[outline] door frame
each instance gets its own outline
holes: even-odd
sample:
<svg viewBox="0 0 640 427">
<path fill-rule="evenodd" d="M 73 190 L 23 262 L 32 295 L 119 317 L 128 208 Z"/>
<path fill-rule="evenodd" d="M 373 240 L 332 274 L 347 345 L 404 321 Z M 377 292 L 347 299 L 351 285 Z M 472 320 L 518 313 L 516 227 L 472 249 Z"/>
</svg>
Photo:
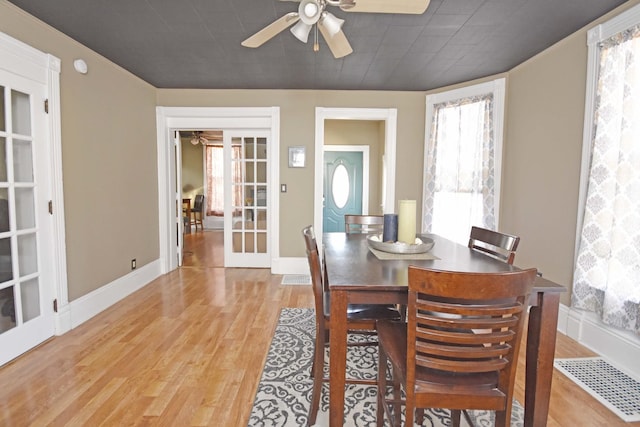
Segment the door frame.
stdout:
<svg viewBox="0 0 640 427">
<path fill-rule="evenodd" d="M 61 123 L 60 100 L 60 81 L 61 62 L 59 58 L 36 49 L 0 31 L 0 56 L 11 58 L 11 61 L 1 61 L 0 65 L 3 69 L 39 83 L 47 87 L 48 110 L 46 128 L 45 143 L 49 150 L 49 159 L 50 175 L 44 179 L 40 179 L 40 186 L 44 188 L 49 180 L 49 185 L 41 190 L 50 195 L 52 209 L 51 220 L 52 240 L 49 244 L 53 263 L 51 275 L 52 282 L 49 294 L 57 303 L 57 311 L 54 311 L 54 333 L 59 336 L 72 329 L 69 306 L 67 272 L 65 218 L 62 172 Z"/>
<path fill-rule="evenodd" d="M 178 172 L 175 161 L 175 156 L 172 152 L 173 146 L 173 131 L 217 129 L 224 131 L 239 129 L 257 129 L 270 131 L 271 150 L 269 184 L 274 188 L 279 188 L 280 107 L 166 107 L 158 106 L 156 110 L 158 173 L 158 192 L 160 255 L 160 272 L 164 274 L 177 268 L 177 246 L 173 244 L 177 231 L 177 225 L 175 219 L 175 177 Z M 279 256 L 279 229 L 278 225 L 279 211 L 279 193 L 272 191 L 270 195 L 270 217 L 268 226 L 270 230 L 271 268 L 275 265 L 275 261 Z"/>
<path fill-rule="evenodd" d="M 393 213 L 395 208 L 396 149 L 397 131 L 397 108 L 384 109 L 370 108 L 334 108 L 316 107 L 315 114 L 315 166 L 314 189 L 314 227 L 320 245 L 322 240 L 323 222 L 323 208 L 322 204 L 324 177 L 324 158 L 323 154 L 325 147 L 324 142 L 325 120 L 368 120 L 385 122 L 385 150 L 383 166 L 384 185 L 383 213 Z"/>
</svg>

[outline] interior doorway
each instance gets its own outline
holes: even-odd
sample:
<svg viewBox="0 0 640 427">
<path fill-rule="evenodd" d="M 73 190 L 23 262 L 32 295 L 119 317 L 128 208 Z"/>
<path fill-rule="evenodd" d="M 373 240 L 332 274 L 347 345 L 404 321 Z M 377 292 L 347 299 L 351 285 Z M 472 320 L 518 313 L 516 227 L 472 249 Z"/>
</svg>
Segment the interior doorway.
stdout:
<svg viewBox="0 0 640 427">
<path fill-rule="evenodd" d="M 269 161 L 267 189 L 268 206 L 270 214 L 267 218 L 266 228 L 269 232 L 268 243 L 270 250 L 268 254 L 268 267 L 274 264 L 272 260 L 279 257 L 279 232 L 278 215 L 279 201 L 278 192 L 271 190 L 279 187 L 279 107 L 244 108 L 232 107 L 228 108 L 208 107 L 157 107 L 159 200 L 160 254 L 160 265 L 161 273 L 168 272 L 178 267 L 178 243 L 181 230 L 182 212 L 181 188 L 177 184 L 178 167 L 176 165 L 175 132 L 180 131 L 211 129 L 221 129 L 225 132 L 235 131 L 246 132 L 267 132 L 269 142 Z M 225 234 L 225 248 L 232 247 Z"/>
<path fill-rule="evenodd" d="M 381 213 L 393 213 L 395 209 L 396 144 L 397 132 L 397 109 L 393 108 L 385 109 L 359 108 L 331 108 L 317 107 L 315 125 L 315 166 L 314 189 L 314 227 L 321 245 L 323 229 L 324 166 L 325 132 L 325 125 L 327 120 L 360 120 L 381 122 L 383 126 L 382 135 L 383 133 L 384 156 L 381 168 L 381 194 L 380 207 Z"/>
<path fill-rule="evenodd" d="M 224 186 L 223 129 L 206 129 L 204 130 L 189 130 L 180 132 L 182 153 L 181 168 L 181 184 L 182 198 L 190 200 L 193 208 L 193 203 L 198 195 L 204 196 L 203 209 L 201 213 L 203 229 L 213 229 L 222 230 L 224 226 Z"/>
</svg>

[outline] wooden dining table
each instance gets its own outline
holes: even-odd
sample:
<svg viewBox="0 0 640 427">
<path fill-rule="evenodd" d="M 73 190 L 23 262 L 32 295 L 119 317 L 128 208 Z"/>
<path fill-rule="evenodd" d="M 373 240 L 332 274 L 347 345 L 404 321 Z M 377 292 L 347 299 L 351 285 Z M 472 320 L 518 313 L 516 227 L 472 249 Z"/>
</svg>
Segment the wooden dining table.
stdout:
<svg viewBox="0 0 640 427">
<path fill-rule="evenodd" d="M 408 267 L 412 265 L 452 271 L 471 272 L 500 272 L 518 270 L 516 266 L 509 265 L 437 235 L 417 235 L 433 239 L 436 245 L 425 255 L 407 255 L 379 254 L 383 260 L 370 251 L 366 234 L 324 233 L 322 242 L 327 270 L 331 304 L 330 359 L 330 402 L 329 411 L 331 427 L 342 426 L 344 421 L 344 411 L 347 329 L 347 305 L 354 303 L 383 304 L 406 304 L 408 292 Z M 525 426 L 546 426 L 553 367 L 560 296 L 566 289 L 562 286 L 538 276 L 531 295 L 526 348 L 525 398 Z"/>
</svg>

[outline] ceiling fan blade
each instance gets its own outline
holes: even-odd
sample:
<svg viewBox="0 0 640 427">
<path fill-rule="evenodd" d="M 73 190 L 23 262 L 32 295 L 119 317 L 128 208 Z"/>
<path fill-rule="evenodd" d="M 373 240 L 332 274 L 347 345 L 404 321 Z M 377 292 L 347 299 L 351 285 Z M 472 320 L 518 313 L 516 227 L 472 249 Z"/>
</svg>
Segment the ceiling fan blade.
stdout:
<svg viewBox="0 0 640 427">
<path fill-rule="evenodd" d="M 284 30 L 292 25 L 299 20 L 299 16 L 297 12 L 290 12 L 272 23 L 248 38 L 240 44 L 245 47 L 256 48 L 260 46 Z"/>
<path fill-rule="evenodd" d="M 425 12 L 431 0 L 396 0 L 392 1 L 386 0 L 355 0 L 355 5 L 352 5 L 352 1 L 345 1 L 345 7 L 341 7 L 342 10 L 349 12 L 387 13 L 404 14 L 421 14 Z"/>
<path fill-rule="evenodd" d="M 353 52 L 353 50 L 344 33 L 341 29 L 335 35 L 331 36 L 325 27 L 319 22 L 318 27 L 323 36 L 327 43 L 331 51 L 335 58 L 341 58 L 348 55 Z"/>
</svg>

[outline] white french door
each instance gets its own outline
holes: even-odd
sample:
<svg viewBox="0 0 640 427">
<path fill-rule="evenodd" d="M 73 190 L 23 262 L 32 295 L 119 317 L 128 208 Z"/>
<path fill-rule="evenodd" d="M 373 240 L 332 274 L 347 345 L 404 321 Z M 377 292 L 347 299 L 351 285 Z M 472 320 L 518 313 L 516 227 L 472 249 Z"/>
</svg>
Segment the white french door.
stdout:
<svg viewBox="0 0 640 427">
<path fill-rule="evenodd" d="M 183 263 L 184 237 L 184 216 L 182 200 L 182 184 L 181 173 L 175 173 L 175 192 L 174 203 L 175 207 L 174 212 L 174 218 L 176 222 L 177 260 L 177 265 L 182 267 Z M 173 143 L 176 171 L 181 171 L 182 160 L 181 143 L 180 132 L 174 130 L 174 138 Z"/>
<path fill-rule="evenodd" d="M 52 336 L 55 330 L 53 303 L 54 286 L 53 281 L 52 222 L 47 206 L 50 199 L 50 154 L 47 142 L 47 117 L 44 111 L 47 89 L 46 85 L 0 69 L 0 366 Z"/>
<path fill-rule="evenodd" d="M 269 225 L 270 221 L 269 196 L 270 156 L 269 131 L 249 130 L 247 131 L 225 131 L 223 135 L 224 146 L 225 192 L 224 237 L 225 267 L 271 267 Z"/>
</svg>

